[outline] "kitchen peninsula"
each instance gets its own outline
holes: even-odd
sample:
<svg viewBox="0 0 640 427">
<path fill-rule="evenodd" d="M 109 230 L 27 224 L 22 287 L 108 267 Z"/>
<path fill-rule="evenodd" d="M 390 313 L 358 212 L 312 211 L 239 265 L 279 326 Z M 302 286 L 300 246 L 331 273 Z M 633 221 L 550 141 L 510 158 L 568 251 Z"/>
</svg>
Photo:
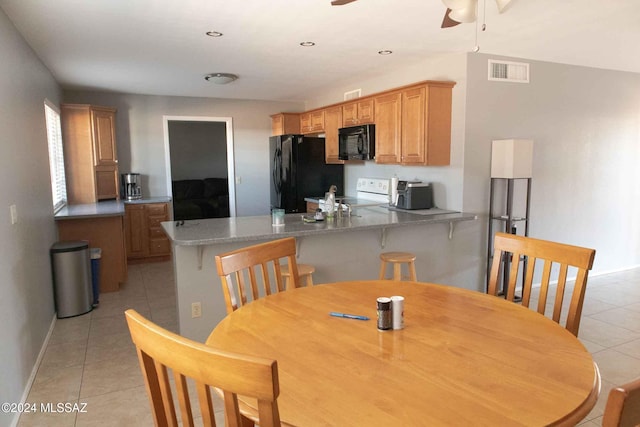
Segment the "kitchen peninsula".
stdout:
<svg viewBox="0 0 640 427">
<path fill-rule="evenodd" d="M 172 242 L 173 249 L 179 329 L 181 335 L 204 342 L 214 326 L 225 317 L 226 311 L 219 278 L 213 261 L 216 254 L 265 241 L 292 236 L 296 237 L 298 245 L 298 262 L 315 265 L 314 280 L 316 284 L 349 280 L 377 280 L 379 268 L 379 253 L 385 251 L 411 251 L 417 255 L 416 266 L 419 280 L 449 284 L 479 290 L 479 284 L 462 279 L 468 262 L 454 256 L 456 249 L 465 244 L 465 235 L 473 229 L 467 225 L 477 217 L 473 214 L 441 210 L 413 212 L 389 209 L 382 206 L 355 207 L 351 217 L 347 217 L 309 223 L 302 221 L 301 214 L 285 214 L 285 225 L 273 226 L 270 216 L 218 218 L 175 222 L 163 222 L 162 226 Z M 192 303 L 201 303 L 201 317 L 192 317 Z"/>
</svg>

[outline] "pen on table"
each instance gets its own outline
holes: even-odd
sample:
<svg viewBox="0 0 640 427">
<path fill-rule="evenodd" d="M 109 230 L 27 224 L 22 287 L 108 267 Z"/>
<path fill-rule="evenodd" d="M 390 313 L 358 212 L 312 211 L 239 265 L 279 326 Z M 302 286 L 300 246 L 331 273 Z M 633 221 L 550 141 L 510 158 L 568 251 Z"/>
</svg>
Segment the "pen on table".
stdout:
<svg viewBox="0 0 640 427">
<path fill-rule="evenodd" d="M 350 314 L 335 312 L 329 312 L 330 316 L 346 318 L 360 320 L 370 320 L 369 317 L 358 315 Z"/>
</svg>

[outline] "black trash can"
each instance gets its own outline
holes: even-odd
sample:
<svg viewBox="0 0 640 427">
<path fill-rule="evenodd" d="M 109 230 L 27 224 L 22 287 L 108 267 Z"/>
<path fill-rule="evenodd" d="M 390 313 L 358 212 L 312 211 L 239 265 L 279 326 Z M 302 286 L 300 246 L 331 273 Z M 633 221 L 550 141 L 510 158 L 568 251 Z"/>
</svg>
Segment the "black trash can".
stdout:
<svg viewBox="0 0 640 427">
<path fill-rule="evenodd" d="M 77 316 L 90 312 L 92 308 L 93 299 L 89 245 L 87 241 L 63 241 L 53 244 L 50 250 L 53 278 L 55 302 L 57 317 L 62 318 Z"/>
<path fill-rule="evenodd" d="M 101 248 L 90 248 L 91 268 L 92 284 L 93 296 L 93 300 L 92 305 L 95 307 L 99 305 L 99 296 L 100 274 L 100 270 Z"/>
</svg>

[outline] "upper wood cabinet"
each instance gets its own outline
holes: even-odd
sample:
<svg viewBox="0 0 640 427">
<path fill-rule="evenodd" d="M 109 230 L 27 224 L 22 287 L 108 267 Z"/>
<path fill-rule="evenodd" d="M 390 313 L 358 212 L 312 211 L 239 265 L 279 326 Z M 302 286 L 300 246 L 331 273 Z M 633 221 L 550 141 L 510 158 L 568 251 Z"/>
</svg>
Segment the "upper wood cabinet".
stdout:
<svg viewBox="0 0 640 427">
<path fill-rule="evenodd" d="M 382 164 L 425 165 L 450 165 L 452 92 L 455 82 L 441 81 L 424 81 L 371 95 L 366 97 L 298 114 L 300 134 L 325 133 L 326 155 L 326 163 L 346 163 L 339 159 L 338 128 L 374 123 L 376 127 L 376 147 L 375 162 Z M 274 135 L 297 132 L 282 132 L 281 120 L 291 113 L 281 113 L 272 116 Z"/>
<path fill-rule="evenodd" d="M 68 204 L 75 204 L 93 203 L 102 200 L 119 198 L 119 183 L 115 133 L 115 109 L 81 104 L 61 104 L 61 121 L 65 158 L 65 168 Z"/>
<path fill-rule="evenodd" d="M 402 95 L 400 91 L 383 94 L 374 98 L 374 102 L 376 114 L 375 143 L 376 145 L 375 158 L 376 163 L 400 163 L 400 154 L 401 116 L 401 105 Z"/>
<path fill-rule="evenodd" d="M 302 134 L 319 133 L 325 131 L 325 121 L 324 110 L 316 110 L 300 114 L 300 128 Z"/>
<path fill-rule="evenodd" d="M 374 98 L 367 98 L 361 100 L 349 102 L 342 105 L 343 115 L 342 127 L 346 127 L 364 124 L 374 123 Z"/>
<path fill-rule="evenodd" d="M 292 134 L 300 134 L 300 113 L 280 113 L 270 116 L 272 120 L 272 135 L 274 136 Z"/>
<path fill-rule="evenodd" d="M 400 116 L 398 128 L 391 119 L 392 113 L 395 118 L 398 111 L 392 111 L 390 106 L 381 105 L 380 108 L 386 108 L 387 113 L 381 113 L 376 101 L 376 162 L 409 165 L 450 165 L 451 126 L 452 90 L 454 83 L 446 82 L 430 82 L 403 89 L 395 93 L 399 96 Z"/>
<path fill-rule="evenodd" d="M 338 164 L 342 164 L 345 162 L 339 159 L 339 149 L 338 130 L 342 125 L 342 117 L 343 111 L 342 107 L 338 105 L 339 106 L 329 107 L 324 110 L 325 143 L 325 151 L 326 163 Z"/>
</svg>

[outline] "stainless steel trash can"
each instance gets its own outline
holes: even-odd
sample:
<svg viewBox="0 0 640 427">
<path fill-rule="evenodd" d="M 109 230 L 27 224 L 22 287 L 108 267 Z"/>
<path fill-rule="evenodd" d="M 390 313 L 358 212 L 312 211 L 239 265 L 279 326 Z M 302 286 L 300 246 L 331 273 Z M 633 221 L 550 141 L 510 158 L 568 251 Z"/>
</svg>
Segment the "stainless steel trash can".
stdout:
<svg viewBox="0 0 640 427">
<path fill-rule="evenodd" d="M 90 312 L 92 308 L 93 299 L 90 256 L 89 245 L 87 241 L 62 241 L 53 244 L 50 250 L 53 278 L 56 311 L 58 318 L 63 318 L 81 315 Z"/>
</svg>

